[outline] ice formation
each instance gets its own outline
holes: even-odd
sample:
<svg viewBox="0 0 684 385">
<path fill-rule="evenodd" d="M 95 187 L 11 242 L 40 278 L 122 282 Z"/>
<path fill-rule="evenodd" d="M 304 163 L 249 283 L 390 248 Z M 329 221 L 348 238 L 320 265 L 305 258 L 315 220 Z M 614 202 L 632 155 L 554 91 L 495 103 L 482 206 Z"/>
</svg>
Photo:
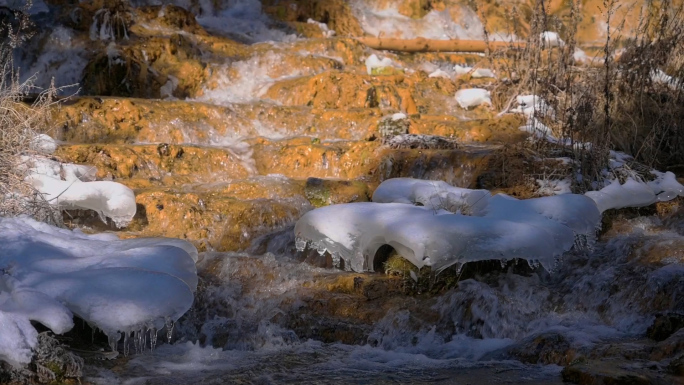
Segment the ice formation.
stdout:
<svg viewBox="0 0 684 385">
<path fill-rule="evenodd" d="M 373 70 L 380 70 L 386 67 L 392 67 L 393 63 L 391 59 L 386 57 L 381 60 L 374 54 L 373 54 L 367 58 L 365 62 L 368 74 L 371 75 L 375 72 L 377 72 Z"/>
<path fill-rule="evenodd" d="M 0 218 L 0 241 L 4 246 L 0 256 L 0 335 L 0 358 L 15 365 L 29 363 L 31 356 L 31 348 L 35 346 L 37 333 L 29 321 L 38 321 L 60 335 L 73 327 L 72 316 L 76 315 L 107 334 L 114 343 L 118 340 L 120 331 L 126 334 L 151 329 L 155 331 L 176 320 L 190 308 L 197 283 L 195 264 L 198 251 L 189 243 L 178 239 L 146 238 L 127 240 L 114 240 L 108 235 L 87 235 L 80 232 L 57 228 L 26 218 Z"/>
<path fill-rule="evenodd" d="M 583 243 L 592 240 L 600 219 L 600 213 L 593 200 L 583 195 L 569 194 L 524 200 L 520 200 L 504 195 L 491 196 L 487 190 L 472 190 L 454 187 L 442 182 L 398 178 L 384 181 L 375 192 L 372 203 L 358 203 L 329 206 L 310 211 L 299 220 L 295 228 L 298 249 L 302 249 L 309 243 L 321 253 L 329 251 L 335 260 L 343 259 L 346 267 L 358 272 L 373 270 L 375 255 L 381 246 L 390 245 L 402 256 L 418 267 L 429 266 L 438 271 L 455 264 L 491 259 L 502 260 L 517 258 L 528 260 L 532 264 L 540 263 L 551 270 L 557 257 L 569 250 L 579 241 Z"/>
<path fill-rule="evenodd" d="M 490 93 L 488 90 L 479 88 L 471 88 L 469 89 L 463 89 L 456 92 L 455 97 L 457 102 L 462 108 L 467 109 L 471 107 L 475 107 L 481 104 L 487 104 L 492 105 Z"/>
</svg>

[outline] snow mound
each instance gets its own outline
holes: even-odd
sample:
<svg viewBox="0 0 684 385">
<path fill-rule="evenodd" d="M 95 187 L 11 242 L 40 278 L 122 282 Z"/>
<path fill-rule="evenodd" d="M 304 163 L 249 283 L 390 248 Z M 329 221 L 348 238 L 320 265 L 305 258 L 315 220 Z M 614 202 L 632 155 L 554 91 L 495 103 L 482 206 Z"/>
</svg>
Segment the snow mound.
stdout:
<svg viewBox="0 0 684 385">
<path fill-rule="evenodd" d="M 107 181 L 82 182 L 79 180 L 65 181 L 44 175 L 34 174 L 26 178 L 43 196 L 50 203 L 66 209 L 89 209 L 98 212 L 101 216 L 111 218 L 117 227 L 124 227 L 132 220 L 136 212 L 135 194 L 131 189 L 119 183 Z"/>
<path fill-rule="evenodd" d="M 585 244 L 592 241 L 601 216 L 593 200 L 583 195 L 569 194 L 524 200 L 520 200 L 504 195 L 491 196 L 487 190 L 472 190 L 454 187 L 443 182 L 398 178 L 384 181 L 375 192 L 372 203 L 358 203 L 329 206 L 310 211 L 299 220 L 295 227 L 298 249 L 303 250 L 308 244 L 322 254 L 328 250 L 337 264 L 344 259 L 345 268 L 359 272 L 373 270 L 377 251 L 384 245 L 392 246 L 397 253 L 418 267 L 431 266 L 436 272 L 453 265 L 461 265 L 468 262 L 493 259 L 502 260 L 517 258 L 525 259 L 532 265 L 540 264 L 548 270 L 552 269 L 557 258 L 577 244 Z"/>
<path fill-rule="evenodd" d="M 108 181 L 95 181 L 96 173 L 95 167 L 57 162 L 51 159 L 40 156 L 29 157 L 25 156 L 22 163 L 28 166 L 28 175 L 26 179 L 50 203 L 65 209 L 87 209 L 97 211 L 102 218 L 110 217 L 117 227 L 124 227 L 132 220 L 136 212 L 135 194 L 131 189 L 119 183 Z"/>
<path fill-rule="evenodd" d="M 30 321 L 38 321 L 60 335 L 73 327 L 72 315 L 76 315 L 88 322 L 93 328 L 99 328 L 115 342 L 120 338 L 119 332 L 127 333 L 150 329 L 155 331 L 181 317 L 192 305 L 197 282 L 195 263 L 198 251 L 190 244 L 182 240 L 158 238 L 123 240 L 111 240 L 104 236 L 90 236 L 77 231 L 56 228 L 27 218 L 0 218 L 0 241 L 4 246 L 0 256 L 0 332 L 0 359 L 15 365 L 30 363 L 31 351 L 37 341 L 37 334 Z"/>
<path fill-rule="evenodd" d="M 481 104 L 485 104 L 492 105 L 490 92 L 488 90 L 479 88 L 472 88 L 470 89 L 463 89 L 456 92 L 455 97 L 457 102 L 461 108 L 467 109 L 471 107 L 475 107 Z"/>
<path fill-rule="evenodd" d="M 648 182 L 644 182 L 631 177 L 621 184 L 617 178 L 600 190 L 587 192 L 586 195 L 595 201 L 600 211 L 603 212 L 609 209 L 616 209 L 628 207 L 640 207 L 647 206 L 660 201 L 668 201 L 680 196 L 684 196 L 684 187 L 676 179 L 675 175 L 671 172 L 662 173 L 654 170 L 650 172 L 657 177 L 653 180 Z"/>
</svg>

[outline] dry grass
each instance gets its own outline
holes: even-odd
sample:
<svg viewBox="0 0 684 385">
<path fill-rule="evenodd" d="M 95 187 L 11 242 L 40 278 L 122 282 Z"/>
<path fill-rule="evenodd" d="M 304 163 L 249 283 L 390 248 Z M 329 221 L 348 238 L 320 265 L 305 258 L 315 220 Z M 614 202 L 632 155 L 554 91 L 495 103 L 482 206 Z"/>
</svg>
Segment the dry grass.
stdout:
<svg viewBox="0 0 684 385">
<path fill-rule="evenodd" d="M 53 207 L 25 180 L 28 169 L 28 164 L 35 153 L 32 147 L 32 143 L 37 134 L 41 132 L 49 118 L 49 112 L 57 91 L 53 86 L 46 90 L 37 90 L 33 85 L 33 77 L 22 83 L 15 69 L 13 59 L 13 49 L 28 37 L 21 32 L 28 29 L 30 22 L 26 13 L 16 12 L 14 23 L 0 25 L 1 34 L 8 36 L 0 45 L 0 216 L 30 215 L 37 219 L 59 224 L 59 220 Z M 28 105 L 23 102 L 29 95 L 38 93 L 33 103 Z M 31 6 L 30 1 L 27 7 Z"/>
<path fill-rule="evenodd" d="M 503 111 L 513 106 L 515 95 L 536 94 L 546 100 L 556 111 L 556 119 L 537 117 L 567 144 L 562 146 L 542 140 L 527 144 L 531 150 L 542 158 L 561 152 L 575 160 L 573 175 L 582 176 L 574 179 L 573 191 L 582 192 L 590 188 L 590 183 L 603 178 L 601 172 L 607 167 L 610 149 L 623 151 L 635 157 L 636 161 L 651 167 L 665 169 L 680 167 L 684 162 L 684 36 L 684 4 L 675 5 L 669 0 L 647 2 L 640 15 L 640 23 L 636 30 L 624 31 L 622 25 L 611 20 L 620 4 L 614 0 L 605 0 L 601 11 L 607 26 L 602 53 L 589 66 L 576 63 L 573 57 L 575 51 L 580 2 L 576 0 L 571 3 L 569 20 L 563 25 L 556 25 L 556 19 L 547 16 L 545 0 L 538 0 L 531 23 L 526 48 L 492 52 L 490 62 L 491 67 L 508 77 L 492 92 L 494 106 Z M 565 42 L 564 47 L 545 48 L 539 38 L 543 31 L 558 31 Z M 664 71 L 675 80 L 669 82 L 659 81 L 654 75 Z M 591 146 L 578 146 L 579 143 L 591 143 Z"/>
</svg>

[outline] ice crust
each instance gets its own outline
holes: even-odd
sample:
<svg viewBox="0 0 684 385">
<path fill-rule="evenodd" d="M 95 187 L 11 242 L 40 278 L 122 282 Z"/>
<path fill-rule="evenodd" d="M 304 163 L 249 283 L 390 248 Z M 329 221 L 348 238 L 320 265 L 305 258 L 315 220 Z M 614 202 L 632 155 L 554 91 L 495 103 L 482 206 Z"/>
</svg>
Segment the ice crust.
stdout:
<svg viewBox="0 0 684 385">
<path fill-rule="evenodd" d="M 178 239 L 146 238 L 127 240 L 115 240 L 103 235 L 90 236 L 77 231 L 56 228 L 27 218 L 0 218 L 0 241 L 4 246 L 0 256 L 0 324 L 0 359 L 15 365 L 27 364 L 31 358 L 31 349 L 36 343 L 37 333 L 29 321 L 38 321 L 60 335 L 73 327 L 72 315 L 78 315 L 93 327 L 100 329 L 116 341 L 120 332 L 126 333 L 160 329 L 184 314 L 192 304 L 197 283 L 196 267 L 197 251 L 190 243 Z"/>
<path fill-rule="evenodd" d="M 373 203 L 355 203 L 323 207 L 307 213 L 296 223 L 295 234 L 299 240 L 298 246 L 301 250 L 308 242 L 320 252 L 328 251 L 336 258 L 344 259 L 346 267 L 358 272 L 372 271 L 375 254 L 382 245 L 390 245 L 402 256 L 418 267 L 430 266 L 437 272 L 452 265 L 482 260 L 504 260 L 518 258 L 527 260 L 534 265 L 538 263 L 551 270 L 557 258 L 577 244 L 591 241 L 600 222 L 600 212 L 592 199 L 583 195 L 569 194 L 524 200 L 520 200 L 501 194 L 493 196 L 486 190 L 472 190 L 450 186 L 443 182 L 398 178 L 384 181 L 373 194 Z"/>
</svg>

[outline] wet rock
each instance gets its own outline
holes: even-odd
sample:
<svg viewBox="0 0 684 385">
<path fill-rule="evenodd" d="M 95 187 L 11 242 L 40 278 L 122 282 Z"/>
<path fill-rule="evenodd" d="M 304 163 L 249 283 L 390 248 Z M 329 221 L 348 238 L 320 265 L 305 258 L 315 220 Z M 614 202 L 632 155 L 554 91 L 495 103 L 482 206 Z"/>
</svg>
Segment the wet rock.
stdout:
<svg viewBox="0 0 684 385">
<path fill-rule="evenodd" d="M 676 376 L 683 377 L 684 377 L 684 355 L 680 355 L 680 356 L 672 360 L 669 364 L 667 368 L 670 373 Z"/>
<path fill-rule="evenodd" d="M 145 38 L 109 44 L 90 60 L 83 72 L 82 92 L 87 95 L 159 98 L 167 96 L 173 96 L 181 98 L 196 96 L 209 73 L 204 62 L 200 61 L 201 52 L 194 43 L 191 37 L 180 34 L 170 36 Z M 169 89 L 163 91 L 164 85 Z"/>
<path fill-rule="evenodd" d="M 410 122 L 406 117 L 398 117 L 390 116 L 381 120 L 378 126 L 378 133 L 381 138 L 386 139 L 392 138 L 397 135 L 403 135 L 408 133 Z"/>
<path fill-rule="evenodd" d="M 660 361 L 674 357 L 678 355 L 682 351 L 684 351 L 684 329 L 680 329 L 665 340 L 657 343 L 651 351 L 649 358 L 653 361 Z"/>
<path fill-rule="evenodd" d="M 234 178 L 243 178 L 249 175 L 251 165 L 243 161 L 231 151 L 218 148 L 200 147 L 163 144 L 159 145 L 137 145 L 133 146 L 113 145 L 77 145 L 63 146 L 58 149 L 56 155 L 67 162 L 92 165 L 97 168 L 97 178 L 102 179 L 113 179 L 128 185 L 133 188 L 152 186 L 159 182 L 169 185 L 175 185 L 196 182 L 214 182 Z"/>
<path fill-rule="evenodd" d="M 241 200 L 228 196 L 215 193 L 202 194 L 188 193 L 173 193 L 158 191 L 139 192 L 135 201 L 145 209 L 147 225 L 144 227 L 141 235 L 174 237 L 191 240 L 201 250 L 233 251 L 247 248 L 254 238 L 289 225 L 311 208 L 303 197 L 289 199 L 261 199 Z"/>
<path fill-rule="evenodd" d="M 340 36 L 362 36 L 363 32 L 360 25 L 352 12 L 351 6 L 347 1 L 339 0 L 291 0 L 285 1 L 267 0 L 262 2 L 266 13 L 279 20 L 288 21 L 301 21 L 305 22 L 310 18 L 316 21 L 326 24 Z"/>
<path fill-rule="evenodd" d="M 404 134 L 394 136 L 383 141 L 385 145 L 391 148 L 396 149 L 454 149 L 458 147 L 457 142 L 438 136 L 428 135 Z"/>
<path fill-rule="evenodd" d="M 567 338 L 562 335 L 557 333 L 549 332 L 527 338 L 514 346 L 509 352 L 510 355 L 523 362 L 533 364 L 542 364 L 547 365 L 551 364 L 565 366 L 569 364 L 575 360 L 578 353 L 571 345 Z"/>
<path fill-rule="evenodd" d="M 367 184 L 361 182 L 351 181 L 346 181 L 326 180 L 315 178 L 308 178 L 306 182 L 305 193 L 306 197 L 314 207 L 319 207 L 327 205 L 334 204 L 357 202 L 365 202 L 369 201 L 369 194 Z"/>
<path fill-rule="evenodd" d="M 71 101 L 52 110 L 51 123 L 58 127 L 55 131 L 58 139 L 78 143 L 158 143 L 181 144 L 190 141 L 196 144 L 212 144 L 224 138 L 229 142 L 238 138 L 249 138 L 263 136 L 277 138 L 305 135 L 322 139 L 352 139 L 359 140 L 370 136 L 375 132 L 378 118 L 382 113 L 379 109 L 336 109 L 332 110 L 279 106 L 268 103 L 234 104 L 226 107 L 202 103 L 190 103 L 183 101 L 134 99 L 101 97 L 83 97 Z"/>
<path fill-rule="evenodd" d="M 652 325 L 648 328 L 647 333 L 648 337 L 656 341 L 664 341 L 680 329 L 684 327 L 684 315 L 676 313 L 669 313 L 667 314 L 663 314 L 657 315 Z"/>
<path fill-rule="evenodd" d="M 344 72 L 334 72 L 330 71 L 318 75 L 281 81 L 271 86 L 264 96 L 288 106 L 310 106 L 316 108 L 376 108 L 392 108 L 405 111 L 409 114 L 414 114 L 418 111 L 410 89 L 412 82 L 403 75 L 372 77 Z"/>
<path fill-rule="evenodd" d="M 564 368 L 562 372 L 562 377 L 564 381 L 576 384 L 585 385 L 602 385 L 606 384 L 617 385 L 644 385 L 665 384 L 669 383 L 665 378 L 657 373 L 646 372 L 643 369 L 635 368 L 631 370 L 621 368 L 627 363 L 622 363 L 611 361 L 589 361 L 571 365 Z"/>
<path fill-rule="evenodd" d="M 161 27 L 170 31 L 183 31 L 194 34 L 203 35 L 207 35 L 207 32 L 198 24 L 194 15 L 184 8 L 170 4 L 159 6 L 147 6 L 134 9 L 137 18 L 136 23 L 144 23 L 148 25 Z"/>
</svg>

